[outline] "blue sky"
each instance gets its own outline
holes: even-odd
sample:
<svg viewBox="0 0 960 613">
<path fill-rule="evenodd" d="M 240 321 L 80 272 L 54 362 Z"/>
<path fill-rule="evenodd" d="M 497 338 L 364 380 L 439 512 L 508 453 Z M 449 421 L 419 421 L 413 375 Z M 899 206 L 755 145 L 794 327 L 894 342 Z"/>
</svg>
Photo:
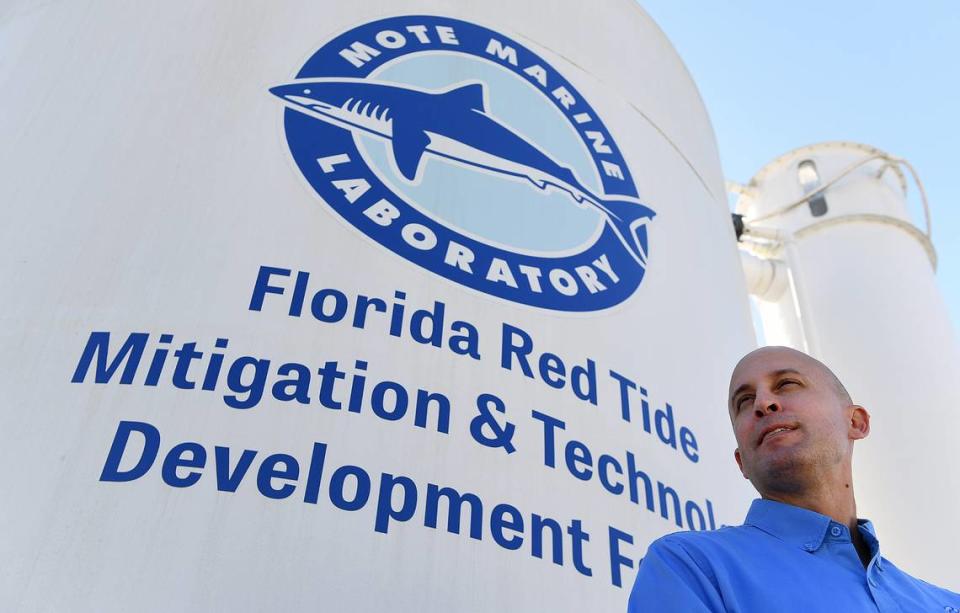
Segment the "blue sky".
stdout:
<svg viewBox="0 0 960 613">
<path fill-rule="evenodd" d="M 642 0 L 640 4 L 655 20 L 680 53 L 702 94 L 717 136 L 724 172 L 728 179 L 745 183 L 768 161 L 798 146 L 830 140 L 850 140 L 872 145 L 909 160 L 917 170 L 927 192 L 933 219 L 933 239 L 939 258 L 937 278 L 950 312 L 955 334 L 960 326 L 960 101 L 960 2 L 932 0 L 905 5 L 901 2 L 864 0 L 787 2 L 736 0 L 701 2 L 669 0 Z M 912 202 L 920 203 L 911 184 Z"/>
</svg>

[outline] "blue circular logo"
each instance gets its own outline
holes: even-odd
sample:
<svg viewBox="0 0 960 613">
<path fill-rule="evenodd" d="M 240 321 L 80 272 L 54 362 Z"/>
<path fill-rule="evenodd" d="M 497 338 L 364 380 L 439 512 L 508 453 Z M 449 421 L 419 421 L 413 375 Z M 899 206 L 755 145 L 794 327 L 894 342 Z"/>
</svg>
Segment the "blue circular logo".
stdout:
<svg viewBox="0 0 960 613">
<path fill-rule="evenodd" d="M 433 16 L 401 16 L 363 24 L 333 38 L 312 55 L 292 81 L 269 89 L 285 104 L 284 126 L 290 150 L 301 172 L 322 200 L 353 226 L 389 250 L 426 269 L 468 287 L 514 302 L 561 311 L 593 311 L 614 306 L 633 294 L 643 278 L 648 255 L 647 227 L 655 212 L 641 203 L 629 170 L 611 134 L 583 96 L 544 59 L 512 39 L 487 28 L 459 20 Z"/>
</svg>

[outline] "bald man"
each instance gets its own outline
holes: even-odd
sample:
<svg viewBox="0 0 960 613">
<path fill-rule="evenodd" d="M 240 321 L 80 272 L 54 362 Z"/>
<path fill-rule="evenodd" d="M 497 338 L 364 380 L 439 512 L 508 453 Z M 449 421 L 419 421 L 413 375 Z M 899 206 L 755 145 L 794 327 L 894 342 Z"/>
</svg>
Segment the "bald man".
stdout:
<svg viewBox="0 0 960 613">
<path fill-rule="evenodd" d="M 960 595 L 931 585 L 904 573 L 880 554 L 879 539 L 870 521 L 858 519 L 852 479 L 852 459 L 855 442 L 870 435 L 870 416 L 865 408 L 853 403 L 846 389 L 830 369 L 810 356 L 786 347 L 765 347 L 747 354 L 736 366 L 731 377 L 727 405 L 737 444 L 733 456 L 743 476 L 750 481 L 762 497 L 753 502 L 743 525 L 713 531 L 674 533 L 652 543 L 640 565 L 628 606 L 628 612 L 814 612 L 960 612 Z"/>
</svg>

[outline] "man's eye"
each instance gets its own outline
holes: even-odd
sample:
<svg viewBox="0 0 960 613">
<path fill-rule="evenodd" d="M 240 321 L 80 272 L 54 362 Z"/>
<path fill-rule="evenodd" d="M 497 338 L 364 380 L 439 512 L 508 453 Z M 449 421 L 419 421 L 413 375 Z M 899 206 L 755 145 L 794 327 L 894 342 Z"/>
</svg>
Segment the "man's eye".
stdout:
<svg viewBox="0 0 960 613">
<path fill-rule="evenodd" d="M 752 401 L 752 396 L 748 395 L 744 395 L 739 398 L 736 405 L 736 408 L 738 412 L 743 408 L 747 401 Z"/>
<path fill-rule="evenodd" d="M 793 385 L 799 385 L 799 382 L 794 380 L 783 380 L 778 383 L 777 388 L 778 389 L 780 389 L 792 384 Z"/>
</svg>

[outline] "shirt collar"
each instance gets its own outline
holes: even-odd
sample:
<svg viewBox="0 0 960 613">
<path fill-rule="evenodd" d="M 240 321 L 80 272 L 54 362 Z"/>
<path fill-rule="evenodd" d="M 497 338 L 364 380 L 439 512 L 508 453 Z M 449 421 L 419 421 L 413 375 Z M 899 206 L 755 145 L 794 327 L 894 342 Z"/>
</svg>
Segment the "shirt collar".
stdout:
<svg viewBox="0 0 960 613">
<path fill-rule="evenodd" d="M 813 552 L 821 546 L 831 522 L 830 518 L 819 513 L 791 505 L 764 499 L 757 499 L 752 502 L 744 524 L 753 526 L 792 545 Z"/>
<path fill-rule="evenodd" d="M 765 499 L 755 499 L 751 506 L 744 523 L 759 529 L 799 548 L 809 551 L 815 551 L 821 547 L 831 525 L 835 522 L 829 517 L 813 511 L 787 504 Z M 873 524 L 868 520 L 858 519 L 858 528 L 869 546 L 872 556 L 876 558 L 880 565 L 879 544 Z"/>
<path fill-rule="evenodd" d="M 875 559 L 877 568 L 882 570 L 883 559 L 880 553 L 879 541 L 875 531 L 874 526 L 870 520 L 862 519 L 857 520 L 859 530 L 870 550 L 872 559 Z"/>
</svg>

